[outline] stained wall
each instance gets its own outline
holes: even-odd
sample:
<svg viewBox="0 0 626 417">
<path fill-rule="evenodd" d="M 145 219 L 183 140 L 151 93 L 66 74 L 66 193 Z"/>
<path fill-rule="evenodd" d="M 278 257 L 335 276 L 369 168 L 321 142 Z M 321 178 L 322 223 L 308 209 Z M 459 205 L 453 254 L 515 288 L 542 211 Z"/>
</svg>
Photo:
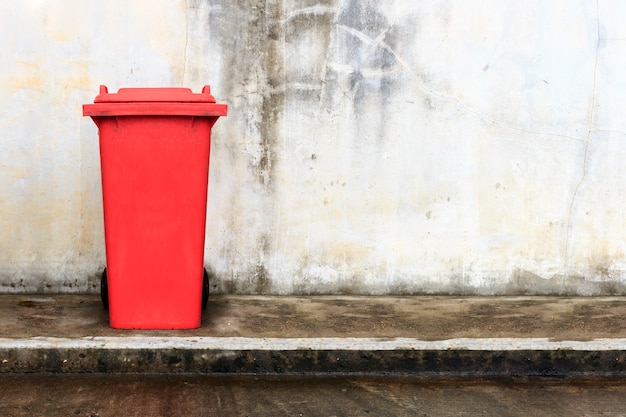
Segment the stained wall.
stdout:
<svg viewBox="0 0 626 417">
<path fill-rule="evenodd" d="M 617 0 L 577 1 L 418 1 L 406 0 L 192 1 L 1 1 L 3 52 L 0 59 L 0 292 L 98 292 L 99 274 L 105 264 L 97 128 L 81 114 L 81 105 L 92 101 L 101 83 L 113 90 L 135 86 L 185 86 L 197 91 L 209 83 L 218 101 L 229 104 L 229 114 L 215 125 L 212 147 L 205 257 L 214 292 L 296 294 L 329 293 L 388 294 L 427 293 L 480 294 L 626 294 L 624 207 L 626 203 L 626 132 L 624 119 L 626 52 L 625 6 Z"/>
</svg>

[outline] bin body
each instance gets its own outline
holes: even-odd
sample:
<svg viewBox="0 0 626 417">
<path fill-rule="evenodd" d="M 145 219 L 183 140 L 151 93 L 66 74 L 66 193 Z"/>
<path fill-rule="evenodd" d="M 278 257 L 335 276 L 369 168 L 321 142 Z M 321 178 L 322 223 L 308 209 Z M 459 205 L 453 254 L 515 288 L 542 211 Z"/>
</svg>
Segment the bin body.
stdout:
<svg viewBox="0 0 626 417">
<path fill-rule="evenodd" d="M 84 105 L 84 114 L 91 116 L 99 127 L 99 133 L 110 324 L 112 328 L 144 329 L 173 329 L 196 328 L 201 325 L 202 280 L 211 130 L 218 117 L 226 114 L 226 106 L 215 104 L 205 86 L 206 94 L 193 94 L 188 89 L 121 89 L 118 94 L 108 94 L 105 87 L 92 105 Z"/>
</svg>

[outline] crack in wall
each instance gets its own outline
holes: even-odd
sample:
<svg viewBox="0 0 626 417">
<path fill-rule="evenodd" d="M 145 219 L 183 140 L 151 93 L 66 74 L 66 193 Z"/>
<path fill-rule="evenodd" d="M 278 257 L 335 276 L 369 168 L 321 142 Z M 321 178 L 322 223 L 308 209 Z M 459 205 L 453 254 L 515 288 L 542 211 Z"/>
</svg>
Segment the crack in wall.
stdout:
<svg viewBox="0 0 626 417">
<path fill-rule="evenodd" d="M 612 129 L 595 129 L 590 132 L 592 133 L 606 133 L 615 134 L 623 136 L 626 136 L 626 132 L 621 131 Z"/>
<path fill-rule="evenodd" d="M 186 79 L 187 57 L 189 41 L 189 14 L 185 12 L 185 41 L 183 49 L 182 69 L 181 84 L 184 87 L 186 83 Z M 185 11 L 189 10 L 190 6 L 188 0 L 185 0 Z"/>
<path fill-rule="evenodd" d="M 488 124 L 511 130 L 539 136 L 548 136 L 573 140 L 579 142 L 586 142 L 586 139 L 574 136 L 551 132 L 533 130 L 518 126 L 507 124 L 491 118 L 484 114 L 474 109 L 468 104 L 457 97 L 451 96 L 435 91 L 428 86 L 419 75 L 415 73 L 399 52 L 383 41 L 384 33 L 374 38 L 354 28 L 336 23 L 335 27 L 348 33 L 369 45 L 379 47 L 391 54 L 398 63 L 417 83 L 418 89 L 430 96 L 441 100 L 455 103 L 460 108 L 467 113 L 479 119 Z M 332 62 L 327 65 L 331 66 Z"/>
<path fill-rule="evenodd" d="M 596 104 L 596 93 L 598 54 L 600 43 L 602 39 L 600 35 L 599 6 L 599 0 L 596 0 L 596 22 L 597 38 L 595 50 L 592 89 L 592 94 L 589 118 L 588 123 L 588 129 L 585 141 L 582 169 L 582 174 L 574 189 L 569 206 L 566 225 L 566 232 L 564 250 L 564 267 L 563 276 L 561 284 L 562 289 L 564 287 L 570 275 L 570 271 L 571 253 L 570 249 L 573 224 L 572 225 L 574 211 L 579 195 L 580 189 L 587 177 L 589 160 L 589 148 L 593 131 L 594 116 Z"/>
</svg>

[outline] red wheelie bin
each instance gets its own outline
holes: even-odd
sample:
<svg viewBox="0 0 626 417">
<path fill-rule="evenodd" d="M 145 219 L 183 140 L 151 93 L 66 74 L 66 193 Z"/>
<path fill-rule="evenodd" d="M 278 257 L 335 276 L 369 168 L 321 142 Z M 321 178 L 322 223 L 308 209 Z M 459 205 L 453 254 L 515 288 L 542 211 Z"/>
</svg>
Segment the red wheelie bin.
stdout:
<svg viewBox="0 0 626 417">
<path fill-rule="evenodd" d="M 201 310 L 208 296 L 208 278 L 204 269 L 204 246 L 211 130 L 218 117 L 227 115 L 227 105 L 217 103 L 206 85 L 200 94 L 185 88 L 123 88 L 111 95 L 104 85 L 92 104 L 83 104 L 83 115 L 92 117 L 99 130 L 106 259 L 106 268 L 102 277 L 102 299 L 109 311 L 110 327 L 127 329 L 173 329 L 198 328 L 201 323 Z"/>
</svg>

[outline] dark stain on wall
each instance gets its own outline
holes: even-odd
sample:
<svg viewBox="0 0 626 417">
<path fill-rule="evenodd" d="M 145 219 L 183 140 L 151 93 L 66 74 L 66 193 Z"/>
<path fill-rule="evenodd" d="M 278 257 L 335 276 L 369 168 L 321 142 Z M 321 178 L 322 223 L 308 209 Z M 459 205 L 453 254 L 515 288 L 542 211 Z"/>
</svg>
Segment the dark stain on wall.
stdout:
<svg viewBox="0 0 626 417">
<path fill-rule="evenodd" d="M 286 7 L 284 25 L 287 60 L 290 61 L 288 75 L 287 95 L 291 103 L 303 103 L 299 110 L 303 112 L 316 112 L 320 102 L 326 67 L 337 11 L 336 0 L 309 0 L 296 2 L 286 2 Z"/>
<path fill-rule="evenodd" d="M 212 292 L 216 286 L 217 290 L 213 293 L 226 294 L 272 294 L 272 282 L 268 270 L 262 262 L 260 262 L 250 270 L 242 272 L 238 274 L 234 274 L 229 278 L 215 285 L 211 285 Z"/>
<path fill-rule="evenodd" d="M 261 156 L 258 166 L 259 182 L 268 186 L 273 176 L 273 168 L 275 164 L 276 154 L 275 146 L 280 134 L 279 124 L 284 113 L 285 99 L 284 38 L 284 33 L 282 23 L 282 3 L 273 3 L 267 7 L 262 16 L 261 21 L 264 26 L 264 30 L 267 37 L 265 41 L 267 50 L 263 57 L 263 67 L 266 73 L 268 89 L 263 98 L 261 110 L 263 123 L 260 130 L 261 140 Z"/>
<path fill-rule="evenodd" d="M 247 173 L 237 180 L 246 183 L 252 180 L 257 202 L 246 201 L 246 204 L 255 204 L 257 213 L 271 217 L 272 210 L 268 206 L 273 189 L 277 157 L 277 144 L 281 138 L 285 104 L 284 23 L 283 0 L 236 0 L 227 2 L 215 1 L 205 1 L 203 7 L 211 9 L 206 22 L 209 32 L 214 33 L 214 37 L 206 42 L 217 42 L 207 47 L 221 49 L 223 59 L 220 84 L 220 98 L 229 104 L 229 122 L 236 133 L 228 141 L 225 146 L 236 166 L 247 166 Z M 227 277 L 218 285 L 222 291 L 229 293 L 268 293 L 271 282 L 264 260 L 269 247 L 267 243 L 258 243 L 258 259 L 247 259 L 243 265 L 235 266 L 239 250 L 237 240 L 233 239 L 222 250 L 226 257 L 232 259 L 232 269 Z M 239 192 L 234 192 L 232 204 L 236 209 L 232 210 L 229 222 L 233 234 L 250 232 L 242 230 L 250 224 Z M 264 224 L 265 218 L 253 219 L 258 224 Z M 268 236 L 256 236 L 257 240 L 267 240 Z"/>
<path fill-rule="evenodd" d="M 239 0 L 222 3 L 221 11 L 211 15 L 208 24 L 219 29 L 220 34 L 217 38 L 223 51 L 238 51 L 224 54 L 224 77 L 221 81 L 225 98 L 231 106 L 231 117 L 239 118 L 245 142 L 252 141 L 257 142 L 259 152 L 250 156 L 249 164 L 260 184 L 266 187 L 271 185 L 276 156 L 275 148 L 277 139 L 280 134 L 279 127 L 285 104 L 284 91 L 285 76 L 284 65 L 284 32 L 282 22 L 282 1 Z M 234 155 L 238 159 L 242 155 Z"/>
<path fill-rule="evenodd" d="M 382 13 L 380 4 L 368 1 L 348 0 L 341 3 L 336 21 L 328 71 L 326 88 L 341 92 L 341 94 L 330 92 L 326 96 L 329 101 L 326 105 L 333 107 L 339 112 L 345 104 L 345 98 L 351 99 L 352 113 L 356 116 L 354 138 L 357 152 L 363 141 L 368 140 L 374 143 L 384 141 L 391 131 L 387 123 L 389 107 L 393 99 L 401 89 L 406 89 L 407 81 L 411 76 L 407 71 L 401 58 L 403 49 L 409 46 L 401 41 L 414 38 L 419 21 L 415 14 L 408 14 L 392 22 Z"/>
<path fill-rule="evenodd" d="M 500 292 L 506 294 L 536 295 L 534 294 L 567 296 L 576 295 L 593 296 L 606 295 L 621 295 L 626 294 L 626 284 L 608 280 L 608 277 L 603 277 L 607 280 L 590 280 L 588 277 L 599 277 L 597 273 L 589 273 L 587 277 L 579 275 L 568 275 L 567 277 L 563 275 L 556 275 L 548 279 L 542 278 L 531 272 L 520 269 L 516 269 L 512 275 L 511 282 Z"/>
<path fill-rule="evenodd" d="M 269 294 L 271 287 L 271 281 L 269 277 L 269 274 L 265 266 L 261 264 L 258 264 L 255 270 L 254 276 L 255 294 Z"/>
</svg>

